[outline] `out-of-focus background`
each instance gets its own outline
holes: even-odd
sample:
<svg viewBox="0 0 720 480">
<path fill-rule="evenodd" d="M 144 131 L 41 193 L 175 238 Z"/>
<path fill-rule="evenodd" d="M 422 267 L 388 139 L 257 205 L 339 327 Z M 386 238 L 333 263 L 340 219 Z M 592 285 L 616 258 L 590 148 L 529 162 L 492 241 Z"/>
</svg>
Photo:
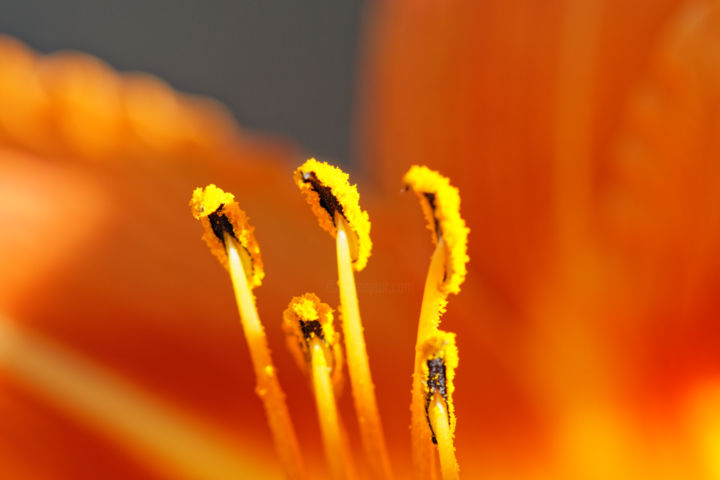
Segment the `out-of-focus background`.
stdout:
<svg viewBox="0 0 720 480">
<path fill-rule="evenodd" d="M 0 3 L 0 31 L 17 37 L 39 51 L 46 53 L 70 49 L 93 54 L 121 71 L 134 70 L 157 75 L 181 91 L 209 95 L 227 105 L 244 128 L 275 133 L 293 139 L 314 155 L 343 163 L 349 160 L 359 38 L 364 2 L 360 0 L 335 1 L 313 0 L 307 2 L 210 0 L 206 2 L 161 0 L 149 2 L 138 0 L 99 2 L 88 0 L 53 1 L 49 0 L 7 0 Z"/>
</svg>

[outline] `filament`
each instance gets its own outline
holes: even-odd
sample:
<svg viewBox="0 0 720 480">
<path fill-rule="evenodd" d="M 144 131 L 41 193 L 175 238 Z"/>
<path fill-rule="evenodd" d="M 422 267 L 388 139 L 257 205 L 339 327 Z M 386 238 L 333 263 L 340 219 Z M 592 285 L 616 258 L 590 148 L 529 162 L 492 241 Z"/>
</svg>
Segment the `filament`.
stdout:
<svg viewBox="0 0 720 480">
<path fill-rule="evenodd" d="M 345 340 L 348 369 L 363 445 L 368 457 L 374 478 L 392 478 L 382 427 L 375 396 L 360 316 L 346 224 L 341 215 L 336 215 L 337 231 L 336 240 L 343 333 Z"/>
<path fill-rule="evenodd" d="M 271 358 L 264 330 L 260 322 L 240 256 L 236 242 L 233 237 L 226 232 L 224 238 L 227 253 L 229 273 L 231 277 L 241 321 L 248 345 L 257 381 L 256 392 L 263 402 L 275 445 L 287 476 L 292 479 L 301 479 L 306 478 L 305 470 L 296 436 L 285 400 L 285 396 L 279 384 Z"/>
<path fill-rule="evenodd" d="M 317 409 L 326 456 L 329 464 L 332 477 L 337 480 L 346 479 L 354 477 L 345 438 L 340 425 L 330 372 L 330 368 L 327 363 L 325 349 L 321 340 L 315 338 L 310 342 L 312 380 Z"/>
<path fill-rule="evenodd" d="M 457 480 L 459 477 L 459 469 L 455 454 L 453 439 L 449 424 L 450 422 L 446 402 L 440 394 L 435 393 L 431 399 L 428 410 L 428 417 L 434 433 L 437 443 L 442 476 L 442 480 Z"/>
</svg>

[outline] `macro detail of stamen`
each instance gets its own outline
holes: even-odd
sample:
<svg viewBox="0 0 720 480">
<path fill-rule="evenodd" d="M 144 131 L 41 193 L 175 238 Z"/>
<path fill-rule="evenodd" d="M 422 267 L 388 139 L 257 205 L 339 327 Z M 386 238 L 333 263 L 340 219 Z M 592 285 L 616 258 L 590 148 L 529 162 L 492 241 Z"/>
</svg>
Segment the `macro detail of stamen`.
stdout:
<svg viewBox="0 0 720 480">
<path fill-rule="evenodd" d="M 226 192 L 212 184 L 203 188 L 199 187 L 194 190 L 189 204 L 194 218 L 200 221 L 204 230 L 202 238 L 209 247 L 212 254 L 217 257 L 221 264 L 228 269 L 228 260 L 224 238 L 225 233 L 237 241 L 238 245 L 242 247 L 241 258 L 247 274 L 248 282 L 251 288 L 259 286 L 264 278 L 264 269 L 259 247 L 254 235 L 254 229 L 249 223 L 249 219 L 245 212 L 240 209 L 232 194 Z"/>
<path fill-rule="evenodd" d="M 318 219 L 320 226 L 335 238 L 337 234 L 337 216 L 341 216 L 346 222 L 353 237 L 351 243 L 351 254 L 354 269 L 359 272 L 366 266 L 372 247 L 370 236 L 370 223 L 368 213 L 359 207 L 359 194 L 356 186 L 349 183 L 349 175 L 338 168 L 311 158 L 302 165 L 295 171 L 294 178 L 295 182 L 307 200 Z"/>
<path fill-rule="evenodd" d="M 208 216 L 212 230 L 216 237 L 225 244 L 224 237 L 226 233 L 238 240 L 233 227 L 226 214 L 223 213 L 224 205 L 223 203 L 215 211 Z"/>
<path fill-rule="evenodd" d="M 196 188 L 189 203 L 193 216 L 201 222 L 204 230 L 203 238 L 213 253 L 225 267 L 230 277 L 243 331 L 247 342 L 256 382 L 255 391 L 263 404 L 278 455 L 288 479 L 307 479 L 303 460 L 285 399 L 285 395 L 279 383 L 264 328 L 258 314 L 252 289 L 261 283 L 263 272 L 259 249 L 246 215 L 238 206 L 232 194 L 223 191 L 213 184 L 203 188 Z"/>
<path fill-rule="evenodd" d="M 317 193 L 320 205 L 328 214 L 330 218 L 334 219 L 337 212 L 338 213 L 344 216 L 343 208 L 334 195 L 331 188 L 325 185 L 318 179 L 317 174 L 313 171 L 303 173 L 302 177 L 305 184 L 310 184 L 311 188 Z"/>
<path fill-rule="evenodd" d="M 349 184 L 349 176 L 338 168 L 310 158 L 294 172 L 294 180 L 318 219 L 320 226 L 334 236 L 338 271 L 338 284 L 340 296 L 340 306 L 349 378 L 363 446 L 368 458 L 373 478 L 391 479 L 392 475 L 389 457 L 386 446 L 372 378 L 358 302 L 354 274 L 366 266 L 372 246 L 370 238 L 370 223 L 368 213 L 360 208 L 357 187 Z"/>
<path fill-rule="evenodd" d="M 339 333 L 334 328 L 333 310 L 328 304 L 324 303 L 314 293 L 306 293 L 301 296 L 294 297 L 283 314 L 283 329 L 286 335 L 287 346 L 301 370 L 307 374 L 312 355 L 311 348 L 313 340 L 317 339 L 323 347 L 327 364 L 330 368 L 333 385 L 338 389 L 341 383 L 342 373 L 342 351 Z"/>
<path fill-rule="evenodd" d="M 342 355 L 338 334 L 333 327 L 333 312 L 329 305 L 322 303 L 315 294 L 307 293 L 301 296 L 293 298 L 283 314 L 283 329 L 286 333 L 287 345 L 301 368 L 307 375 L 311 384 L 316 403 L 318 417 L 326 455 L 333 480 L 351 480 L 354 476 L 352 459 L 344 427 L 338 413 L 336 399 L 339 393 L 340 376 L 342 372 Z"/>
<path fill-rule="evenodd" d="M 458 293 L 466 275 L 466 264 L 468 260 L 467 249 L 467 239 L 469 231 L 464 220 L 460 214 L 460 196 L 457 188 L 451 186 L 447 178 L 424 166 L 412 166 L 403 179 L 405 188 L 413 190 L 417 196 L 432 235 L 433 244 L 437 245 L 442 241 L 445 249 L 445 273 L 439 288 L 444 293 Z"/>
<path fill-rule="evenodd" d="M 431 424 L 428 411 L 434 395 L 438 394 L 443 398 L 448 414 L 448 422 L 451 434 L 454 433 L 456 423 L 453 400 L 455 370 L 458 364 L 458 353 L 455 341 L 455 334 L 438 330 L 437 334 L 426 341 L 422 346 L 423 364 L 423 375 L 425 386 L 425 410 L 430 428 L 433 443 L 438 443 Z"/>
<path fill-rule="evenodd" d="M 454 456 L 453 437 L 455 419 L 452 401 L 452 381 L 457 358 L 453 335 L 439 330 L 440 320 L 445 311 L 449 293 L 458 293 L 466 274 L 468 229 L 460 214 L 460 198 L 458 190 L 450 185 L 449 180 L 438 173 L 423 166 L 412 166 L 403 179 L 406 190 L 412 189 L 418 198 L 435 246 L 431 258 L 424 289 L 415 347 L 411 402 L 411 424 L 414 477 L 421 479 L 433 479 L 435 470 L 435 459 L 433 443 L 437 446 L 444 478 L 455 478 L 457 473 L 457 462 Z"/>
<path fill-rule="evenodd" d="M 447 402 L 447 390 L 446 367 L 443 358 L 438 357 L 427 360 L 425 366 L 427 370 L 425 409 L 427 415 L 430 402 L 434 394 L 439 394 Z M 437 444 L 437 440 L 434 431 L 432 431 L 432 426 L 431 424 L 432 438 L 433 443 Z"/>
</svg>

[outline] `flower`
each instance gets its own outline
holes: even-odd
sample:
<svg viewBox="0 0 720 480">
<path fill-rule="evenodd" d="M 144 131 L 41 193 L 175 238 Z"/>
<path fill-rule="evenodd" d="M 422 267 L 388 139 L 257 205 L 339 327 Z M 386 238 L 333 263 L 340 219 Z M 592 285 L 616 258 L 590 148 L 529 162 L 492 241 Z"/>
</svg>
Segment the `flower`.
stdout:
<svg viewBox="0 0 720 480">
<path fill-rule="evenodd" d="M 718 2 L 572 2 L 561 4 L 525 1 L 508 3 L 460 1 L 440 3 L 377 2 L 372 13 L 370 45 L 365 52 L 362 134 L 359 142 L 373 178 L 390 189 L 411 163 L 422 162 L 448 176 L 462 193 L 463 213 L 472 232 L 469 248 L 471 263 L 462 294 L 451 302 L 442 327 L 456 331 L 461 360 L 456 380 L 457 444 L 461 472 L 470 478 L 717 478 L 718 429 L 707 409 L 720 386 L 718 269 L 720 258 L 718 141 L 718 57 L 714 54 L 720 29 Z M 407 262 L 418 254 L 410 246 L 395 253 L 395 265 Z"/>
<path fill-rule="evenodd" d="M 442 327 L 454 332 L 462 358 L 455 379 L 456 447 L 464 478 L 718 478 L 720 363 L 717 356 L 720 271 L 717 156 L 718 6 L 713 1 L 543 4 L 523 0 L 513 5 L 458 0 L 444 3 L 389 2 L 372 4 L 361 96 L 363 165 L 354 178 L 373 223 L 373 256 L 358 277 L 358 291 L 379 405 L 396 474 L 401 478 L 409 469 L 408 407 L 414 336 L 430 246 L 416 202 L 399 194 L 404 171 L 420 162 L 447 175 L 462 193 L 463 215 L 473 233 L 468 246 L 471 260 L 461 294 L 451 300 Z M 187 218 L 187 194 L 197 185 L 214 182 L 234 193 L 253 220 L 267 275 L 254 293 L 310 469 L 322 476 L 323 462 L 312 397 L 283 342 L 280 319 L 288 300 L 300 291 L 315 291 L 324 301 L 337 303 L 333 256 L 329 241 L 295 191 L 290 173 L 301 157 L 287 144 L 247 137 L 213 101 L 176 94 L 158 80 L 139 75 L 119 76 L 97 61 L 74 53 L 39 57 L 11 39 L 0 41 L 0 218 L 4 227 L 0 234 L 0 463 L 12 478 L 191 478 L 205 464 L 204 478 L 221 478 L 235 467 L 255 477 L 278 475 L 271 446 L 225 273 L 198 243 L 197 226 Z M 137 419 L 160 421 L 153 437 L 141 436 Z M 345 418 L 353 417 L 347 393 L 338 405 Z M 355 424 L 348 424 L 355 451 L 360 451 Z"/>
</svg>

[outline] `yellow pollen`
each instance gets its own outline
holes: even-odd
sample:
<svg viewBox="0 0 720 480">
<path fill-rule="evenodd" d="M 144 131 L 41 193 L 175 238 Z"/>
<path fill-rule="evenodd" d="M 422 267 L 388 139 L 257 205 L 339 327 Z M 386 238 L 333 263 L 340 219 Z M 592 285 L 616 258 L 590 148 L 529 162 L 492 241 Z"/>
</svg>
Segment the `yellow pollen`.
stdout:
<svg viewBox="0 0 720 480">
<path fill-rule="evenodd" d="M 448 419 L 451 434 L 454 434 L 456 420 L 454 412 L 454 405 L 453 401 L 455 369 L 457 368 L 459 359 L 454 333 L 438 330 L 436 334 L 428 339 L 421 348 L 423 377 L 424 381 L 426 409 L 433 395 L 439 393 L 444 399 L 447 405 Z"/>
<path fill-rule="evenodd" d="M 464 220 L 460 214 L 460 196 L 457 188 L 451 186 L 447 178 L 424 166 L 412 166 L 403 179 L 405 187 L 413 190 L 420 201 L 422 209 L 432 235 L 433 244 L 437 245 L 442 241 L 445 247 L 445 274 L 438 288 L 443 294 L 458 293 L 466 275 L 466 264 L 469 259 L 467 252 L 467 239 L 469 231 Z"/>
<path fill-rule="evenodd" d="M 429 338 L 421 347 L 422 376 L 424 385 L 424 401 L 427 423 L 430 428 L 432 442 L 436 444 L 440 463 L 443 480 L 457 480 L 459 468 L 455 454 L 454 441 L 454 434 L 456 421 L 453 400 L 455 370 L 458 364 L 458 354 L 455 342 L 455 334 L 438 330 L 435 335 Z"/>
<path fill-rule="evenodd" d="M 307 365 L 311 362 L 311 344 L 315 338 L 319 341 L 325 354 L 327 364 L 331 371 L 333 384 L 338 394 L 342 381 L 342 366 L 343 356 L 339 333 L 334 329 L 333 310 L 328 304 L 324 303 L 313 293 L 306 293 L 301 296 L 294 297 L 284 312 L 282 325 L 286 336 L 287 346 L 301 370 L 308 375 Z"/>
<path fill-rule="evenodd" d="M 189 204 L 194 218 L 200 221 L 204 231 L 202 238 L 223 266 L 228 270 L 228 260 L 224 238 L 224 233 L 235 239 L 241 248 L 240 253 L 241 260 L 251 289 L 260 285 L 264 276 L 263 264 L 259 247 L 254 235 L 254 229 L 249 223 L 249 219 L 245 212 L 240 209 L 232 194 L 226 192 L 211 183 L 204 188 L 199 187 L 194 190 Z"/>
<path fill-rule="evenodd" d="M 302 165 L 295 171 L 294 179 L 318 219 L 320 226 L 335 238 L 337 234 L 337 223 L 336 219 L 338 215 L 343 217 L 352 236 L 350 240 L 353 268 L 357 271 L 361 271 L 366 265 L 372 249 L 372 243 L 370 237 L 370 223 L 368 213 L 359 207 L 359 194 L 356 186 L 349 183 L 349 175 L 338 168 L 311 158 Z"/>
</svg>

